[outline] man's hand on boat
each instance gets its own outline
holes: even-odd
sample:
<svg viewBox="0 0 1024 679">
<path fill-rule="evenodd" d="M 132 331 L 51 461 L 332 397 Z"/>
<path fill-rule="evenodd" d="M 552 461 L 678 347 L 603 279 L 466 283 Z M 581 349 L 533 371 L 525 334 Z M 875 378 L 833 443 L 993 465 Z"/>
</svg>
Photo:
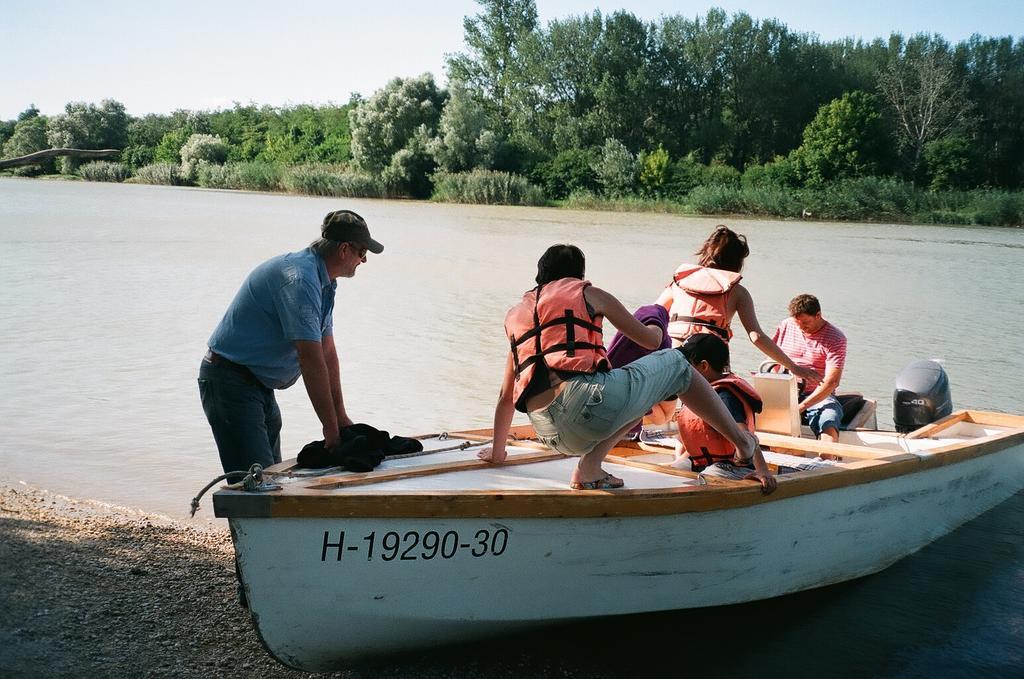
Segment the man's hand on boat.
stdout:
<svg viewBox="0 0 1024 679">
<path fill-rule="evenodd" d="M 507 451 L 505 446 L 500 446 L 491 445 L 483 447 L 477 454 L 477 457 L 484 461 L 496 464 L 504 462 L 507 456 Z"/>
<path fill-rule="evenodd" d="M 734 464 L 743 465 L 753 463 L 755 470 L 743 478 L 747 480 L 757 480 L 761 485 L 763 494 L 767 495 L 773 493 L 777 486 L 777 480 L 771 473 L 761 453 L 759 440 L 756 435 L 743 429 L 743 433 L 747 436 L 747 445 L 743 453 L 738 448 L 733 458 Z"/>
<path fill-rule="evenodd" d="M 762 489 L 762 493 L 766 495 L 771 494 L 777 487 L 777 481 L 774 475 L 769 472 L 762 473 L 755 470 L 743 478 L 746 480 L 755 480 L 761 483 Z"/>
<path fill-rule="evenodd" d="M 797 378 L 801 380 L 817 383 L 821 382 L 824 378 L 821 374 L 809 367 L 795 366 L 791 373 Z"/>
</svg>

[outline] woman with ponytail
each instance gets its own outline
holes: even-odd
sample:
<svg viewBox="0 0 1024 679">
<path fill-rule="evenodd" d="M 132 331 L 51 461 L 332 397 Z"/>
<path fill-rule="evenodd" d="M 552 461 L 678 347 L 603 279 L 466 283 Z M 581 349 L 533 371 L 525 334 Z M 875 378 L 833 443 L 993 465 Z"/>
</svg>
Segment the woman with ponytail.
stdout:
<svg viewBox="0 0 1024 679">
<path fill-rule="evenodd" d="M 812 370 L 796 365 L 760 327 L 751 295 L 740 282 L 743 263 L 750 251 L 744 236 L 723 225 L 718 225 L 696 253 L 698 264 L 683 263 L 676 271 L 672 280 L 656 301 L 669 312 L 668 331 L 674 346 L 679 346 L 689 336 L 699 333 L 713 333 L 728 343 L 732 336 L 730 325 L 734 315 L 738 315 L 750 341 L 765 355 L 783 366 L 800 379 L 821 380 L 820 376 Z"/>
</svg>

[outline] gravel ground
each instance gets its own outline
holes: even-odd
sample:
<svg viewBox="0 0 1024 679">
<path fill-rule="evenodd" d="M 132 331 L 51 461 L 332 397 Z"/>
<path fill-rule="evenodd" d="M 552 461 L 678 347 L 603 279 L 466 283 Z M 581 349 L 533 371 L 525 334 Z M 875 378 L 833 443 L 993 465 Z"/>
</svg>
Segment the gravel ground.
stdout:
<svg viewBox="0 0 1024 679">
<path fill-rule="evenodd" d="M 133 677 L 137 676 L 210 677 L 309 677 L 278 664 L 260 645 L 247 611 L 236 604 L 233 568 L 233 550 L 227 530 L 198 527 L 156 516 L 57 495 L 0 478 L 0 677 Z M 363 677 L 564 677 L 606 675 L 609 670 L 562 654 L 550 641 L 534 639 L 508 644 L 481 644 L 464 649 L 404 658 L 400 662 L 331 675 L 359 679 Z"/>
</svg>

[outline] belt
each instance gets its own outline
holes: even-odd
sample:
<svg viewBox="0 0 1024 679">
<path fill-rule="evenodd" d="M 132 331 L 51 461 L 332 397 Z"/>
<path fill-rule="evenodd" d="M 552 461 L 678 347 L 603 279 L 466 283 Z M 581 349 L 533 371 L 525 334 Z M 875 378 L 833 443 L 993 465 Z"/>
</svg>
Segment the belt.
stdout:
<svg viewBox="0 0 1024 679">
<path fill-rule="evenodd" d="M 203 360 L 213 365 L 230 369 L 240 374 L 253 384 L 261 384 L 250 370 L 245 366 L 229 360 L 213 351 L 212 349 L 208 349 Z"/>
</svg>

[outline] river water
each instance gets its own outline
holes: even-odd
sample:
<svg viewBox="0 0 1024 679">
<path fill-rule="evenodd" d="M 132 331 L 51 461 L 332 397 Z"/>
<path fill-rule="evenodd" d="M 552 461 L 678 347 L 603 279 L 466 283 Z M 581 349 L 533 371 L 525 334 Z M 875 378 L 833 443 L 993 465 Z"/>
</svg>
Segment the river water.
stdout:
<svg viewBox="0 0 1024 679">
<path fill-rule="evenodd" d="M 414 434 L 489 425 L 507 345 L 500 325 L 504 312 L 532 282 L 537 258 L 550 243 L 572 242 L 585 249 L 588 279 L 617 295 L 629 308 L 653 301 L 679 263 L 688 259 L 719 219 L 526 208 L 436 205 L 415 202 L 325 199 L 163 187 L 0 179 L 0 475 L 66 494 L 182 517 L 193 494 L 221 469 L 199 402 L 195 375 L 209 335 L 249 269 L 268 257 L 308 245 L 326 211 L 346 207 L 362 213 L 386 251 L 361 266 L 355 278 L 340 280 L 334 320 L 346 402 L 351 416 L 396 433 Z M 850 348 L 842 387 L 879 398 L 879 424 L 891 427 L 893 378 L 911 359 L 939 358 L 950 375 L 955 406 L 1024 413 L 1020 384 L 1024 374 L 1024 231 L 1008 229 L 785 222 L 729 219 L 727 223 L 748 236 L 752 254 L 743 273 L 762 325 L 768 332 L 785 316 L 788 299 L 805 291 L 819 296 L 825 316 L 847 334 Z M 880 575 L 828 590 L 739 609 L 743 616 L 770 628 L 775 644 L 751 647 L 792 669 L 829 673 L 843 667 L 858 674 L 1024 673 L 1024 494 L 1008 502 Z M 285 458 L 321 433 L 301 384 L 278 394 L 284 417 L 282 440 Z M 734 370 L 754 370 L 761 356 L 742 336 L 732 343 Z M 719 651 L 740 674 L 758 667 L 754 659 L 738 660 L 725 644 Z M 677 635 L 686 616 L 665 620 L 665 642 Z M 210 521 L 209 500 L 200 515 Z"/>
</svg>

